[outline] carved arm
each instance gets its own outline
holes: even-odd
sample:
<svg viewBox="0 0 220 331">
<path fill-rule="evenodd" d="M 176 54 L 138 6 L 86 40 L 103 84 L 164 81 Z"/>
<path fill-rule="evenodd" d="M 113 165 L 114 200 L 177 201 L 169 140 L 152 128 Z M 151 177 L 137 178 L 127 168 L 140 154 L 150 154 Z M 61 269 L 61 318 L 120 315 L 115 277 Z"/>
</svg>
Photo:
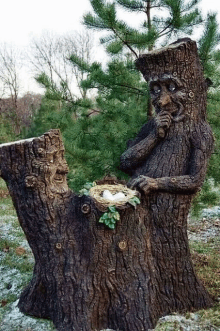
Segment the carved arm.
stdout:
<svg viewBox="0 0 220 331">
<path fill-rule="evenodd" d="M 158 126 L 154 118 L 143 126 L 140 132 L 135 139 L 128 144 L 128 148 L 122 155 L 120 159 L 120 169 L 128 174 L 132 174 L 132 171 L 136 169 L 147 157 L 153 149 L 161 139 L 160 133 L 158 130 Z"/>
<path fill-rule="evenodd" d="M 161 191 L 165 191 L 173 193 L 187 193 L 191 194 L 194 193 L 200 189 L 204 180 L 206 172 L 207 167 L 208 159 L 207 155 L 200 149 L 196 149 L 192 151 L 192 156 L 189 167 L 189 174 L 181 176 L 171 177 L 152 178 L 145 176 L 140 176 L 136 178 L 131 180 L 128 184 L 129 187 L 133 188 L 137 187 L 144 191 L 147 195 L 152 191 L 158 190 Z"/>
<path fill-rule="evenodd" d="M 138 143 L 124 152 L 121 157 L 120 161 L 121 161 L 120 165 L 120 169 L 126 172 L 131 172 L 131 169 L 135 169 L 139 164 L 143 162 L 153 149 L 156 145 L 159 140 L 159 139 L 156 134 L 157 133 L 150 133 L 146 138 L 142 140 Z"/>
</svg>

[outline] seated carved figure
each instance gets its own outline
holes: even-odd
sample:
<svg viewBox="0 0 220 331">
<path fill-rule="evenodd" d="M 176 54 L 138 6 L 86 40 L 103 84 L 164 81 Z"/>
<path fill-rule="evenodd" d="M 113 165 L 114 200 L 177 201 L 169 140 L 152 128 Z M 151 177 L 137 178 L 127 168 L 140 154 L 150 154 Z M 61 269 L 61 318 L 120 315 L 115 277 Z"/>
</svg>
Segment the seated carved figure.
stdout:
<svg viewBox="0 0 220 331">
<path fill-rule="evenodd" d="M 213 145 L 213 138 L 210 127 L 206 121 L 206 96 L 207 84 L 203 77 L 202 69 L 196 51 L 195 53 L 196 43 L 190 40 L 179 42 L 179 48 L 177 42 L 164 49 L 144 55 L 137 60 L 137 66 L 142 72 L 145 78 L 149 82 L 150 96 L 155 110 L 156 116 L 145 125 L 137 136 L 136 139 L 128 144 L 128 148 L 121 158 L 121 169 L 131 175 L 132 179 L 129 183 L 129 187 L 138 187 L 146 193 L 157 190 L 162 191 L 185 193 L 195 193 L 201 186 L 204 179 L 207 167 L 207 162 L 211 154 Z"/>
<path fill-rule="evenodd" d="M 121 169 L 132 176 L 128 183 L 129 187 L 138 189 L 143 193 L 147 214 L 148 232 L 151 249 L 154 273 L 152 277 L 156 278 L 154 284 L 160 284 L 155 290 L 162 314 L 176 310 L 190 309 L 190 307 L 201 308 L 201 302 L 208 300 L 196 276 L 191 277 L 194 273 L 191 261 L 187 237 L 187 218 L 192 199 L 197 191 L 201 188 L 207 169 L 207 164 L 213 148 L 213 136 L 209 125 L 206 120 L 206 105 L 207 83 L 203 76 L 202 67 L 198 56 L 196 43 L 188 38 L 183 40 L 179 40 L 165 48 L 143 55 L 137 60 L 136 64 L 149 84 L 150 93 L 152 104 L 155 110 L 155 117 L 146 123 L 133 141 L 128 141 L 128 148 L 121 157 Z M 193 283 L 193 288 L 188 284 Z"/>
</svg>

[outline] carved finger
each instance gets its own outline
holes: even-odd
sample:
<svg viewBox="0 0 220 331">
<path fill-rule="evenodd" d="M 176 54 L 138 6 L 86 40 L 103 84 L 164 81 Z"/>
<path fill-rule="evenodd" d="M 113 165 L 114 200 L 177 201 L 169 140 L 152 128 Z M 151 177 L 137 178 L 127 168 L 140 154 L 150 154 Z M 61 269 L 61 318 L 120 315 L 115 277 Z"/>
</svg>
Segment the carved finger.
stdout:
<svg viewBox="0 0 220 331">
<path fill-rule="evenodd" d="M 163 118 L 160 122 L 161 127 L 162 126 L 166 126 L 171 124 L 171 120 L 166 118 L 164 120 Z"/>
<path fill-rule="evenodd" d="M 172 118 L 170 114 L 164 114 L 160 116 L 160 121 L 167 120 L 165 121 L 170 121 L 171 123 Z"/>
<path fill-rule="evenodd" d="M 139 186 L 143 191 L 145 187 L 146 189 L 149 185 L 150 184 L 145 181 L 144 181 L 140 183 L 139 182 Z"/>
<path fill-rule="evenodd" d="M 171 122 L 172 121 L 172 117 L 169 115 L 165 114 L 163 115 L 159 116 L 161 117 L 156 118 L 156 122 L 158 123 L 162 123 L 160 122 L 166 121 Z"/>
<path fill-rule="evenodd" d="M 130 180 L 127 184 L 128 188 L 133 189 L 137 186 L 137 179 L 132 179 L 134 180 Z"/>
<path fill-rule="evenodd" d="M 128 182 L 127 186 L 132 189 L 136 187 L 139 187 L 141 182 L 145 180 L 145 177 L 144 176 L 140 176 Z"/>
</svg>

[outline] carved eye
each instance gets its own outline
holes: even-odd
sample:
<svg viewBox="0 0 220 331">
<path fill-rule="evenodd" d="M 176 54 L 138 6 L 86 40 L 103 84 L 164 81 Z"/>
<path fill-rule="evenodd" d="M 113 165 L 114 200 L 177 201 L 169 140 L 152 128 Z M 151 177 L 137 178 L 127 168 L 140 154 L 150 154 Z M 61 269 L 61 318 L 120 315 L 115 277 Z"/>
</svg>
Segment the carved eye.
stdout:
<svg viewBox="0 0 220 331">
<path fill-rule="evenodd" d="M 172 92 L 176 91 L 177 87 L 176 86 L 173 82 L 170 82 L 168 86 L 168 90 L 171 92 Z"/>
<path fill-rule="evenodd" d="M 161 88 L 160 85 L 156 84 L 154 84 L 151 88 L 151 92 L 156 95 L 157 95 L 161 92 Z"/>
</svg>

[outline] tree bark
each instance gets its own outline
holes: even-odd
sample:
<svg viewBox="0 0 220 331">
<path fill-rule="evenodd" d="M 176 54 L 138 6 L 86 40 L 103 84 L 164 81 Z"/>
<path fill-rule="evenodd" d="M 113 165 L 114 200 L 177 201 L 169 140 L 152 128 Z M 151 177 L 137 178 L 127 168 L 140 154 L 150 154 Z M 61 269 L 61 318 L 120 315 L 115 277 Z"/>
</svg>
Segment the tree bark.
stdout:
<svg viewBox="0 0 220 331">
<path fill-rule="evenodd" d="M 182 114 L 177 114 L 181 120 L 168 122 L 170 126 L 159 130 L 162 121 L 157 118 L 149 121 L 121 157 L 121 168 L 132 175 L 131 183 L 142 191 L 141 204 L 135 208 L 127 206 L 119 210 L 120 218 L 114 230 L 109 229 L 98 221 L 102 213 L 90 196 L 77 196 L 68 188 L 66 177 L 68 169 L 64 156 L 64 147 L 58 130 L 52 130 L 40 137 L 7 144 L 0 145 L 0 164 L 1 176 L 6 182 L 21 224 L 35 258 L 35 265 L 32 279 L 21 295 L 18 306 L 22 312 L 38 317 L 52 319 L 58 331 L 89 331 L 109 328 L 122 331 L 146 331 L 155 327 L 158 318 L 171 312 L 206 308 L 212 306 L 212 300 L 195 273 L 191 259 L 187 236 L 187 217 L 192 199 L 196 191 L 202 184 L 213 143 L 210 129 L 205 120 L 190 122 L 183 122 Z"/>
<path fill-rule="evenodd" d="M 163 209 L 155 214 L 155 208 L 161 206 L 161 201 L 166 201 L 168 197 L 162 193 L 158 196 L 151 197 L 151 211 L 148 202 L 144 197 L 141 205 L 136 208 L 128 207 L 120 211 L 120 219 L 114 231 L 97 222 L 101 214 L 91 198 L 86 196 L 79 197 L 67 188 L 65 176 L 68 169 L 63 158 L 63 147 L 58 130 L 52 130 L 41 137 L 8 144 L 0 145 L 1 175 L 6 182 L 21 224 L 35 258 L 35 266 L 32 280 L 20 297 L 19 307 L 22 312 L 38 317 L 52 319 L 57 329 L 65 331 L 75 330 L 79 331 L 100 330 L 106 328 L 124 331 L 134 331 L 147 330 L 154 327 L 159 317 L 169 312 L 205 308 L 213 303 L 195 275 L 190 256 L 186 231 L 187 209 L 183 206 L 183 202 L 174 195 L 173 199 L 175 207 L 171 224 L 169 216 L 163 218 Z M 184 203 L 189 206 L 190 197 L 184 195 Z"/>
</svg>

